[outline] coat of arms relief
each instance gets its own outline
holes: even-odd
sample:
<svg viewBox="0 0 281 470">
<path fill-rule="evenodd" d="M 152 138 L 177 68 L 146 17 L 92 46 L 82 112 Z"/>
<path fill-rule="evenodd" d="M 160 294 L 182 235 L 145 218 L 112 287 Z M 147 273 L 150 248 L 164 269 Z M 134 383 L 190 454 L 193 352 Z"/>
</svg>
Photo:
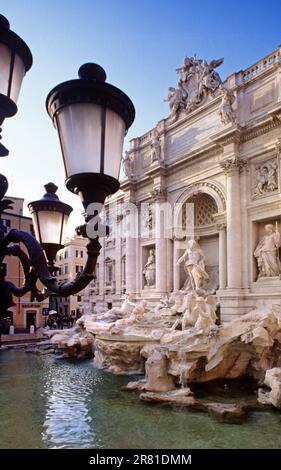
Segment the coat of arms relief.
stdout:
<svg viewBox="0 0 281 470">
<path fill-rule="evenodd" d="M 169 87 L 168 98 L 164 101 L 168 101 L 171 113 L 171 118 L 176 120 L 181 112 L 189 113 L 197 108 L 206 101 L 208 96 L 213 96 L 217 93 L 223 92 L 222 81 L 215 69 L 223 63 L 224 59 L 213 60 L 209 63 L 205 60 L 198 59 L 195 53 L 192 57 L 185 57 L 182 66 L 177 69 L 176 70 L 179 76 L 179 79 L 177 88 Z"/>
</svg>

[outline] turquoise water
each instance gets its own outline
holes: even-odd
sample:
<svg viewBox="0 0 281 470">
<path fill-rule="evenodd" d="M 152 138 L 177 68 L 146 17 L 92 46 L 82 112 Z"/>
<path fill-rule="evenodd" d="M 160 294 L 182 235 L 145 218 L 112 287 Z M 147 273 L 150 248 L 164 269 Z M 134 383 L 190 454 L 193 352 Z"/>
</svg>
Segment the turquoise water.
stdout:
<svg viewBox="0 0 281 470">
<path fill-rule="evenodd" d="M 208 448 L 281 448 L 281 421 L 279 412 L 267 411 L 251 413 L 249 420 L 241 425 L 220 424 L 214 421 L 205 413 L 193 412 L 183 408 L 171 408 L 145 404 L 139 401 L 137 394 L 120 389 L 129 380 L 125 377 L 115 376 L 94 368 L 91 360 L 83 362 L 68 361 L 48 356 L 40 356 L 28 354 L 21 350 L 0 352 L 0 448 L 144 448 L 180 448 L 185 449 Z"/>
</svg>

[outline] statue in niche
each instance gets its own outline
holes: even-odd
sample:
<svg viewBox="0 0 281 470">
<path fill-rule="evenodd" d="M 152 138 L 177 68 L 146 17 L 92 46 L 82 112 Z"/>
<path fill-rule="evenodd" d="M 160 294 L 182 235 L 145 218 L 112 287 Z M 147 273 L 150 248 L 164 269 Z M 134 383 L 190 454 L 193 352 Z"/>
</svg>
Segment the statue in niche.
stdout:
<svg viewBox="0 0 281 470">
<path fill-rule="evenodd" d="M 149 255 L 145 264 L 144 267 L 143 273 L 145 278 L 146 283 L 145 285 L 149 287 L 154 286 L 155 286 L 156 269 L 155 262 L 155 258 L 154 251 L 155 250 L 151 249 L 149 251 Z"/>
<path fill-rule="evenodd" d="M 256 175 L 256 184 L 254 190 L 254 196 L 258 196 L 274 191 L 278 189 L 277 173 L 278 167 L 277 161 L 274 159 L 266 162 L 260 165 L 257 165 L 255 169 Z"/>
<path fill-rule="evenodd" d="M 129 152 L 127 151 L 125 151 L 125 153 L 122 159 L 122 163 L 124 172 L 126 176 L 130 179 L 132 176 L 132 161 L 129 155 Z"/>
<path fill-rule="evenodd" d="M 162 162 L 161 151 L 161 146 L 159 134 L 157 129 L 154 129 L 152 136 L 151 148 L 152 156 L 152 161 L 156 160 L 160 162 Z"/>
<path fill-rule="evenodd" d="M 196 290 L 200 289 L 204 281 L 209 279 L 209 276 L 206 271 L 205 266 L 205 257 L 202 250 L 197 242 L 193 239 L 188 241 L 188 247 L 183 255 L 179 259 L 176 265 L 180 265 L 183 261 L 184 263 L 185 270 L 189 277 L 191 282 L 192 290 Z"/>
<path fill-rule="evenodd" d="M 270 224 L 265 225 L 265 231 L 266 233 L 259 242 L 254 252 L 254 255 L 257 260 L 258 268 L 258 278 L 280 276 L 281 270 L 281 266 L 279 256 L 279 249 L 281 245 L 280 238 L 280 234 L 276 223 L 275 233 L 274 230 L 274 226 Z"/>
<path fill-rule="evenodd" d="M 221 84 L 220 89 L 222 93 L 222 97 L 221 106 L 219 111 L 221 122 L 226 125 L 227 124 L 231 123 L 235 124 L 236 122 L 236 115 L 232 107 L 233 104 L 235 100 L 235 97 L 232 91 L 226 88 L 224 88 Z"/>
</svg>

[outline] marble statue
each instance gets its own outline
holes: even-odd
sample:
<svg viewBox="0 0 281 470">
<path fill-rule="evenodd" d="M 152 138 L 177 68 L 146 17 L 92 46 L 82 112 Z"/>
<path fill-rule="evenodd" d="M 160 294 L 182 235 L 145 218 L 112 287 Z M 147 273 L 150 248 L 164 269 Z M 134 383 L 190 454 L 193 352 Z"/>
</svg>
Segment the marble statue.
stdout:
<svg viewBox="0 0 281 470">
<path fill-rule="evenodd" d="M 155 128 L 152 134 L 151 150 L 152 154 L 152 161 L 156 160 L 160 162 L 162 162 L 161 149 L 161 145 L 158 131 Z"/>
<path fill-rule="evenodd" d="M 155 258 L 154 251 L 155 250 L 151 249 L 149 251 L 149 255 L 145 264 L 144 267 L 143 273 L 145 278 L 146 283 L 145 285 L 149 287 L 154 286 L 155 284 L 156 271 Z"/>
<path fill-rule="evenodd" d="M 182 330 L 184 330 L 190 327 L 194 326 L 197 320 L 197 312 L 195 309 L 197 296 L 193 293 L 190 293 L 186 295 L 184 300 L 185 300 L 183 307 L 185 307 L 184 312 L 183 310 L 182 325 Z"/>
<path fill-rule="evenodd" d="M 132 176 L 132 161 L 129 155 L 129 152 L 127 151 L 125 151 L 125 153 L 122 159 L 122 163 L 124 172 L 126 176 L 130 179 Z"/>
<path fill-rule="evenodd" d="M 204 89 L 204 88 L 212 93 L 214 93 L 221 83 L 221 80 L 219 75 L 214 69 L 219 66 L 223 63 L 224 59 L 222 58 L 223 59 L 214 60 L 209 63 L 209 64 L 204 60 L 200 79 L 201 81 L 201 88 L 198 89 Z"/>
<path fill-rule="evenodd" d="M 258 268 L 258 278 L 280 276 L 281 271 L 281 267 L 279 255 L 279 249 L 281 245 L 280 236 L 277 226 L 277 221 L 276 223 L 276 227 L 274 232 L 274 226 L 270 224 L 265 225 L 265 230 L 266 234 L 262 237 L 257 246 L 254 252 L 254 255 L 257 260 Z"/>
<path fill-rule="evenodd" d="M 183 101 L 183 94 L 181 89 L 176 89 L 173 87 L 169 87 L 169 89 L 167 99 L 163 100 L 168 102 L 170 108 L 171 118 L 176 118 L 182 107 Z"/>
<path fill-rule="evenodd" d="M 216 315 L 215 310 L 216 302 L 214 296 L 209 295 L 205 298 L 201 297 L 196 297 L 196 302 L 194 308 L 194 314 L 198 316 L 195 324 L 195 328 L 203 329 L 203 332 L 214 325 L 215 325 L 216 319 Z"/>
<path fill-rule="evenodd" d="M 173 297 L 173 303 L 170 308 L 170 311 L 172 315 L 175 315 L 180 312 L 182 304 L 182 299 L 180 295 L 175 294 Z"/>
<path fill-rule="evenodd" d="M 191 292 L 185 295 L 182 305 L 178 313 L 183 312 L 182 317 L 176 320 L 171 330 L 175 330 L 180 324 L 183 331 L 189 328 L 194 327 L 199 328 L 205 330 L 214 325 L 216 321 L 216 299 L 214 295 L 205 295 L 205 291 L 202 291 L 202 295 L 198 295 L 194 292 Z"/>
<path fill-rule="evenodd" d="M 183 261 L 186 272 L 190 278 L 192 289 L 195 290 L 199 289 L 202 285 L 203 281 L 209 279 L 209 277 L 205 269 L 205 257 L 202 250 L 197 242 L 192 238 L 188 243 L 188 247 L 184 254 L 181 256 L 177 262 L 177 265 L 180 265 Z"/>
<path fill-rule="evenodd" d="M 171 303 L 168 296 L 163 296 L 165 297 L 162 297 L 157 305 L 156 305 L 154 310 L 155 314 L 157 314 L 161 313 L 161 310 L 165 309 L 169 309 L 171 305 Z"/>
<path fill-rule="evenodd" d="M 254 196 L 259 196 L 264 194 L 269 193 L 278 189 L 278 182 L 277 178 L 278 166 L 276 159 L 272 159 L 264 163 L 256 166 L 255 169 L 256 183 L 254 189 Z"/>
<path fill-rule="evenodd" d="M 125 299 L 122 304 L 121 307 L 113 307 L 112 309 L 107 311 L 107 312 L 97 316 L 96 318 L 97 320 L 108 321 L 114 321 L 114 319 L 122 318 L 127 317 L 131 314 L 136 305 L 132 300 L 133 300 L 133 295 L 130 293 L 128 293 L 125 298 Z"/>
<path fill-rule="evenodd" d="M 235 124 L 236 122 L 236 115 L 232 107 L 233 104 L 235 100 L 235 97 L 232 91 L 226 88 L 221 85 L 220 88 L 221 93 L 222 91 L 222 97 L 221 106 L 219 112 L 220 118 L 222 123 L 226 125 L 230 123 Z"/>
<path fill-rule="evenodd" d="M 149 204 L 146 204 L 142 215 L 143 225 L 146 230 L 152 230 L 153 226 L 153 206 Z"/>
<path fill-rule="evenodd" d="M 185 57 L 182 66 L 175 70 L 179 75 L 178 88 L 169 87 L 169 92 L 166 101 L 170 102 L 169 103 L 171 114 L 171 118 L 177 119 L 179 112 L 183 111 L 190 112 L 197 108 L 208 95 L 213 95 L 222 83 L 219 74 L 214 69 L 223 63 L 223 59 L 214 60 L 209 63 L 197 58 L 195 53 L 192 57 Z"/>
<path fill-rule="evenodd" d="M 118 334 L 125 331 L 127 327 L 131 326 L 140 321 L 146 311 L 147 303 L 147 301 L 143 300 L 138 304 L 136 305 L 135 306 L 131 313 L 129 317 L 124 318 L 117 320 L 111 329 L 111 333 Z"/>
</svg>

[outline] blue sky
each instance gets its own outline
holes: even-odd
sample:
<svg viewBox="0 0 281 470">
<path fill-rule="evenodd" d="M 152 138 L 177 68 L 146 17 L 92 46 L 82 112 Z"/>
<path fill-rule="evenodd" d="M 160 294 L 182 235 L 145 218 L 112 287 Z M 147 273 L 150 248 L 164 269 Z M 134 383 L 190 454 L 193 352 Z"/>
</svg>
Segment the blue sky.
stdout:
<svg viewBox="0 0 281 470">
<path fill-rule="evenodd" d="M 24 80 L 18 105 L 19 111 L 15 117 L 5 121 L 3 127 L 3 142 L 10 150 L 10 157 L 0 159 L 0 171 L 10 179 L 10 195 L 25 197 L 27 202 L 42 196 L 44 183 L 52 181 L 58 184 L 60 197 L 81 212 L 81 207 L 77 197 L 68 192 L 64 187 L 64 173 L 57 135 L 45 110 L 45 98 L 52 87 L 61 82 L 76 77 L 78 68 L 82 63 L 90 61 L 97 62 L 105 68 L 109 82 L 119 87 L 129 95 L 136 107 L 136 119 L 128 135 L 129 139 L 143 134 L 168 114 L 168 105 L 163 101 L 166 97 L 168 87 L 176 84 L 177 78 L 175 70 L 182 62 L 184 56 L 196 52 L 199 57 L 209 60 L 224 57 L 224 64 L 218 69 L 222 79 L 233 73 L 249 66 L 275 49 L 281 42 L 281 31 L 280 26 L 281 0 L 228 2 L 224 1 L 154 0 L 70 0 L 26 1 L 1 0 L 0 12 L 8 18 L 12 29 L 26 41 L 33 53 L 34 65 Z"/>
</svg>

